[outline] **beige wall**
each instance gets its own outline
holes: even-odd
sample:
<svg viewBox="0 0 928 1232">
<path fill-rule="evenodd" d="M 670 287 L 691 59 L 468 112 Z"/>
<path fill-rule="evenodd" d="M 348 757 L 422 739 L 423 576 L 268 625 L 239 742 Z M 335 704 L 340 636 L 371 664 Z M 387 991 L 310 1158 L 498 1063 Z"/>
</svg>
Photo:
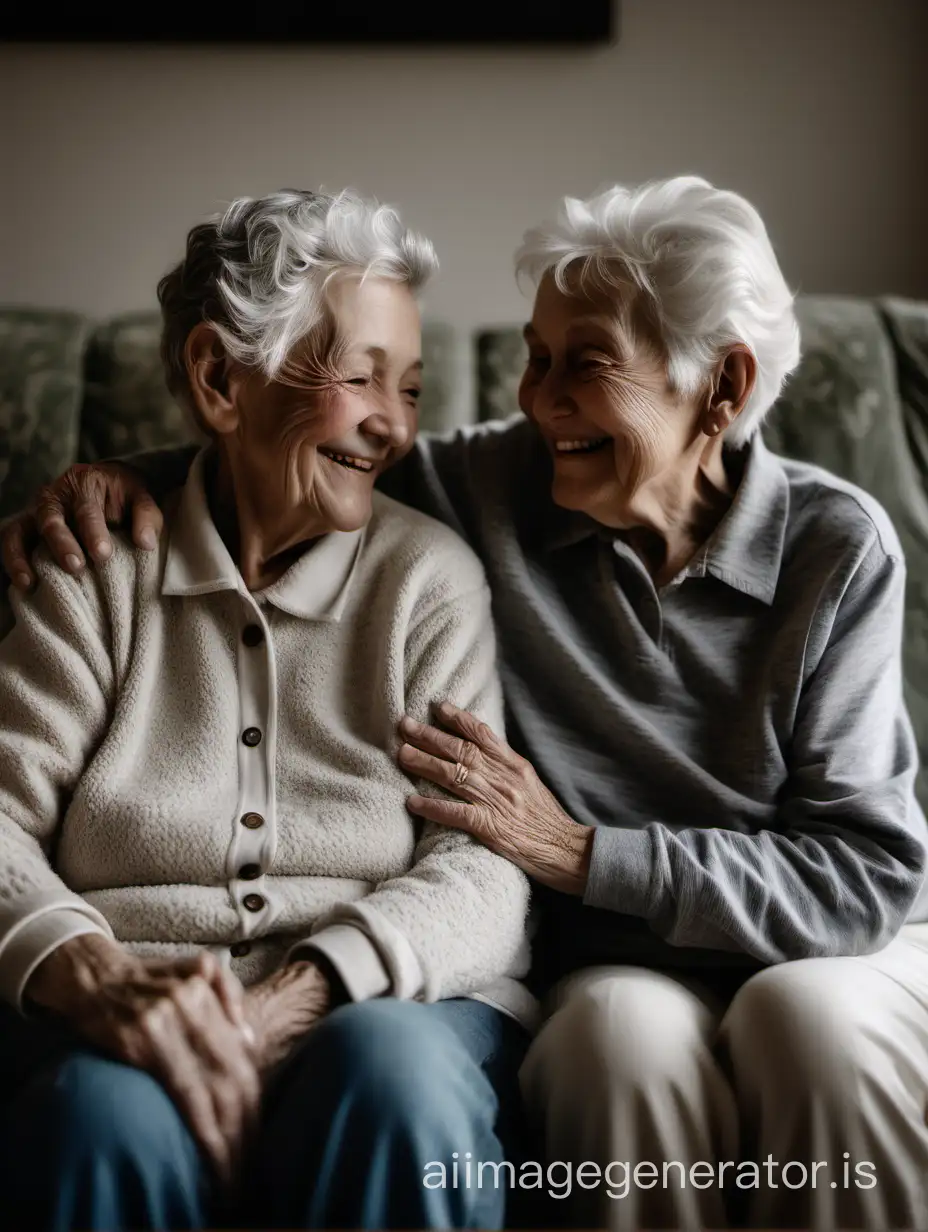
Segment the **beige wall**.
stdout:
<svg viewBox="0 0 928 1232">
<path fill-rule="evenodd" d="M 566 51 L 333 51 L 329 50 L 0 48 L 0 206 L 7 214 L 0 239 L 0 300 L 79 308 L 98 315 L 152 304 L 155 279 L 179 251 L 187 226 L 230 196 L 284 186 L 357 186 L 403 205 L 408 218 L 435 239 L 444 265 L 427 307 L 460 329 L 458 413 L 467 413 L 471 394 L 464 358 L 469 331 L 480 324 L 520 321 L 526 309 L 510 275 L 510 256 L 525 226 L 552 209 L 560 193 L 587 193 L 606 182 L 693 171 L 747 193 L 764 212 L 789 279 L 804 290 L 928 295 L 925 180 L 928 7 L 924 0 L 624 0 L 622 38 L 616 47 Z"/>
</svg>

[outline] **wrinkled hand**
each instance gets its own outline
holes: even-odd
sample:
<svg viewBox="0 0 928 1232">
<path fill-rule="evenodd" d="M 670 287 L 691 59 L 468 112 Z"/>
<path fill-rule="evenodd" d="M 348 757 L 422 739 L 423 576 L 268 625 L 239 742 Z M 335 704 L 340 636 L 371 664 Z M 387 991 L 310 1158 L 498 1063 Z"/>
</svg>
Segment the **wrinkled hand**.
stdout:
<svg viewBox="0 0 928 1232">
<path fill-rule="evenodd" d="M 453 801 L 418 795 L 409 796 L 407 806 L 414 815 L 447 826 L 466 830 L 492 850 L 512 861 L 535 879 L 563 892 L 582 895 L 587 881 L 593 830 L 572 820 L 541 781 L 531 763 L 514 752 L 509 745 L 471 714 L 445 702 L 436 707 L 436 714 L 446 730 L 417 722 L 405 715 L 399 727 L 405 742 L 397 755 L 403 769 L 442 788 L 459 798 Z"/>
<path fill-rule="evenodd" d="M 295 961 L 281 968 L 264 981 L 247 989 L 244 1000 L 244 1013 L 254 1037 L 252 1054 L 260 1074 L 265 1076 L 287 1058 L 295 1045 L 317 1021 L 331 1009 L 331 989 L 326 975 L 311 961 Z"/>
<path fill-rule="evenodd" d="M 69 573 L 76 574 L 85 566 L 82 544 L 94 562 L 101 563 L 109 559 L 113 551 L 107 525 L 121 523 L 131 514 L 133 542 L 139 547 L 150 550 L 155 547 L 163 526 L 161 512 L 148 491 L 141 475 L 130 466 L 119 463 L 100 463 L 95 465 L 76 464 L 52 483 L 39 489 L 32 511 L 6 522 L 0 530 L 0 562 L 13 583 L 25 591 L 36 581 L 29 557 L 40 538 L 47 544 L 54 560 Z"/>
<path fill-rule="evenodd" d="M 38 966 L 26 986 L 26 1002 L 50 1009 L 68 1021 L 85 1039 L 119 1060 L 149 1072 L 161 1081 L 226 1184 L 233 1178 L 245 1139 L 256 1121 L 260 1096 L 260 1079 L 252 1054 L 253 1036 L 246 1019 L 243 988 L 208 952 L 185 963 L 146 963 L 135 959 L 116 943 L 97 935 L 86 935 L 63 944 Z"/>
</svg>

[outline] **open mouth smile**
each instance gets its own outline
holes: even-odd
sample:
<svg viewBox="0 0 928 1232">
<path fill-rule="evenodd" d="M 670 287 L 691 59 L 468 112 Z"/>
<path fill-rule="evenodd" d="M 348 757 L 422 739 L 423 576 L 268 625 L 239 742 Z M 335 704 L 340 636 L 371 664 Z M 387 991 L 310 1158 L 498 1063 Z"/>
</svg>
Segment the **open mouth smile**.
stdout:
<svg viewBox="0 0 928 1232">
<path fill-rule="evenodd" d="M 572 440 L 556 440 L 555 445 L 555 451 L 559 456 L 567 455 L 591 453 L 599 451 L 610 441 L 609 437 Z"/>
<path fill-rule="evenodd" d="M 361 458 L 356 456 L 339 453 L 321 448 L 320 452 L 327 458 L 348 469 L 363 472 L 371 472 L 374 468 L 374 463 L 367 459 Z"/>
</svg>

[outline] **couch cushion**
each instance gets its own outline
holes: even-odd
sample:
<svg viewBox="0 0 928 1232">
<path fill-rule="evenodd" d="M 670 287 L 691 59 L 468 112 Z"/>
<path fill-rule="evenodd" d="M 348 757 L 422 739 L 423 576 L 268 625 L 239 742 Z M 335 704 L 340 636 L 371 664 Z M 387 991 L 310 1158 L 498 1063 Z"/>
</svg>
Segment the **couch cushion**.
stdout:
<svg viewBox="0 0 928 1232">
<path fill-rule="evenodd" d="M 38 486 L 54 478 L 72 462 L 77 444 L 82 385 L 82 362 L 89 326 L 81 315 L 65 312 L 10 308 L 0 310 L 0 518 L 23 508 Z"/>
<path fill-rule="evenodd" d="M 159 354 L 160 315 L 152 312 L 136 312 L 119 316 L 99 326 L 94 332 L 87 351 L 85 371 L 85 393 L 78 450 L 80 461 L 92 461 L 161 447 L 178 445 L 195 438 L 191 422 L 167 389 Z"/>
</svg>

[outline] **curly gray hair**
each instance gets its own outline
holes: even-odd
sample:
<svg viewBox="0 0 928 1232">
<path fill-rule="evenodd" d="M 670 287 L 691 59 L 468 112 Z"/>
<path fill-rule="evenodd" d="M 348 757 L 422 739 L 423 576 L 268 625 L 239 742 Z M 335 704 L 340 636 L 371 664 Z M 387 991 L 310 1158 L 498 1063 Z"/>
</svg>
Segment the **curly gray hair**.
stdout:
<svg viewBox="0 0 928 1232">
<path fill-rule="evenodd" d="M 437 269 L 437 259 L 430 241 L 405 227 L 395 209 L 349 190 L 332 195 L 300 190 L 282 190 L 260 198 L 237 198 L 224 212 L 196 226 L 188 233 L 185 258 L 158 282 L 163 325 L 161 351 L 169 390 L 190 407 L 185 351 L 188 335 L 200 321 L 211 323 L 230 357 L 275 379 L 281 372 L 296 344 L 326 326 L 325 288 L 337 274 L 352 273 L 403 282 L 417 292 Z"/>
</svg>

